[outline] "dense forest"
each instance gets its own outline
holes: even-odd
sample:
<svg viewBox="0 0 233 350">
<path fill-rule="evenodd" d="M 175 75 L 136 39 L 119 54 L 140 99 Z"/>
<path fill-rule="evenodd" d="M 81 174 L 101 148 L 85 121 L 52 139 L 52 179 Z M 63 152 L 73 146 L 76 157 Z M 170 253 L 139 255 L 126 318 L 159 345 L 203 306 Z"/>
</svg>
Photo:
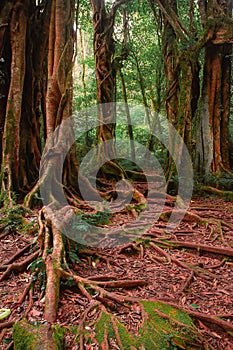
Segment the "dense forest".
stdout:
<svg viewBox="0 0 233 350">
<path fill-rule="evenodd" d="M 233 245 L 233 121 L 232 74 L 233 17 L 232 0 L 2 0 L 0 4 L 0 244 L 1 248 L 0 279 L 0 341 L 3 349 L 228 349 L 233 348 L 233 294 L 231 290 Z"/>
</svg>

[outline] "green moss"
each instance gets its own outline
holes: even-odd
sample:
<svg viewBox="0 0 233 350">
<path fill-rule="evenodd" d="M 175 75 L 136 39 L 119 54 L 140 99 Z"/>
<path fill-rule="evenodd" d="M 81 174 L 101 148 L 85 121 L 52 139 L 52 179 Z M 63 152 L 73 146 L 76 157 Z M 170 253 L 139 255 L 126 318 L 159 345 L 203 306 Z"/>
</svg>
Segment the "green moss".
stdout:
<svg viewBox="0 0 233 350">
<path fill-rule="evenodd" d="M 67 331 L 63 328 L 57 325 L 53 326 L 54 331 L 53 334 L 53 338 L 55 342 L 55 349 L 58 350 L 62 350 L 63 348 L 63 341 L 64 335 L 66 332 Z"/>
<path fill-rule="evenodd" d="M 98 344 L 99 345 L 104 344 L 106 335 L 109 342 L 113 339 L 117 346 L 121 349 L 131 350 L 133 347 L 137 349 L 156 349 L 160 350 L 185 349 L 204 349 L 201 344 L 201 336 L 198 331 L 189 315 L 187 313 L 173 307 L 164 303 L 149 301 L 141 301 L 140 303 L 143 310 L 144 318 L 143 324 L 140 324 L 138 335 L 132 334 L 120 320 L 114 315 L 103 310 L 95 328 L 95 338 Z M 90 340 L 91 340 L 87 332 L 85 337 Z"/>
<path fill-rule="evenodd" d="M 35 350 L 46 349 L 63 350 L 63 339 L 65 331 L 59 326 L 55 326 L 51 327 L 48 325 L 36 325 L 36 326 L 29 324 L 26 319 L 16 323 L 13 328 L 13 332 L 14 350 Z"/>
<path fill-rule="evenodd" d="M 39 340 L 38 334 L 35 332 L 35 328 L 34 327 L 29 325 L 26 320 L 22 320 L 24 321 L 18 322 L 16 323 L 13 328 L 13 332 L 14 348 L 16 350 L 31 350 L 35 349 L 36 344 Z"/>
</svg>

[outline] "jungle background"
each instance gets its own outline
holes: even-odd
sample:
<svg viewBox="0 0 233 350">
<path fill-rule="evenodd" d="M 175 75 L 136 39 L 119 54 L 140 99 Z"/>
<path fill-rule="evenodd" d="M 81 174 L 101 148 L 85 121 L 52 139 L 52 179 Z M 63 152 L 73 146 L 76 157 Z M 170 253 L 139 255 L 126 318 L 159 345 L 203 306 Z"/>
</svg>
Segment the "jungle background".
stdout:
<svg viewBox="0 0 233 350">
<path fill-rule="evenodd" d="M 233 135 L 232 64 L 233 25 L 231 0 L 115 0 L 1 0 L 0 7 L 0 242 L 1 247 L 0 278 L 0 342 L 3 349 L 233 349 L 233 312 L 232 272 L 233 242 Z M 90 244 L 81 244 L 58 228 L 54 215 L 54 207 L 64 223 L 68 223 L 85 237 L 94 237 L 94 227 L 102 229 L 108 239 L 127 236 L 131 232 L 144 232 L 138 239 L 115 246 L 107 245 L 95 248 Z M 119 181 L 127 186 L 119 189 L 125 195 L 128 183 L 132 185 L 132 200 L 114 213 L 92 207 L 83 195 L 78 177 L 92 201 L 98 202 L 98 196 L 112 204 L 117 197 L 117 185 Z M 161 206 L 162 190 L 157 190 L 152 201 L 148 196 L 149 179 L 159 181 L 160 175 L 155 168 L 146 173 L 137 163 L 138 156 L 150 163 L 149 154 L 154 155 L 161 165 L 166 182 L 164 204 L 159 217 L 155 217 Z M 105 159 L 97 174 L 95 188 L 90 180 L 78 172 L 83 158 L 98 145 L 100 151 L 94 154 L 89 171 L 91 177 L 95 160 Z M 180 179 L 179 172 L 184 166 L 182 161 L 185 150 L 176 143 L 167 122 L 174 127 L 177 133 L 184 141 L 189 153 L 193 170 L 192 179 Z M 63 156 L 69 140 L 74 140 L 73 130 L 69 129 L 63 140 L 62 126 L 73 114 L 86 130 L 72 143 L 64 161 Z M 130 160 L 115 157 L 114 143 L 108 141 L 119 139 L 128 140 Z M 187 210 L 179 189 L 193 185 L 193 196 Z M 166 228 L 173 213 L 184 216 L 182 222 L 172 231 Z M 116 119 L 116 105 L 121 103 L 124 109 L 125 124 Z M 98 127 L 89 128 L 93 106 L 97 106 Z M 157 135 L 163 134 L 169 139 L 167 148 Z M 142 154 L 137 147 L 138 143 L 146 147 L 150 153 Z M 72 221 L 72 214 L 80 220 L 77 228 Z M 66 197 L 66 203 L 61 202 L 61 188 Z M 62 170 L 61 179 L 56 171 L 57 167 Z M 152 209 L 139 219 L 148 207 Z M 46 192 L 39 191 L 46 183 Z"/>
</svg>

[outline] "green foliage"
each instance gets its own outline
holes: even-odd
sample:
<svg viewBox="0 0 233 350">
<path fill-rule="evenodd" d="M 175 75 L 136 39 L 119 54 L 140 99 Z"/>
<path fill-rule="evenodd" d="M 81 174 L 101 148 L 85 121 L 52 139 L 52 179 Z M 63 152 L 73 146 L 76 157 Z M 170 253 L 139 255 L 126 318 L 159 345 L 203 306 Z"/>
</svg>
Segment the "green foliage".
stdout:
<svg viewBox="0 0 233 350">
<path fill-rule="evenodd" d="M 90 225 L 97 226 L 101 225 L 105 225 L 109 224 L 110 214 L 108 211 L 98 211 L 97 213 L 89 214 L 83 213 L 79 213 L 77 216 L 85 226 L 85 222 L 86 223 Z"/>
<path fill-rule="evenodd" d="M 13 232 L 20 231 L 23 229 L 24 225 L 23 219 L 23 215 L 25 215 L 27 211 L 23 206 L 19 205 L 16 205 L 12 207 L 5 207 L 1 209 L 2 217 L 0 220 L 0 226 L 4 228 L 5 231 Z"/>
<path fill-rule="evenodd" d="M 39 257 L 33 261 L 28 267 L 28 271 L 29 270 L 35 273 L 36 273 L 34 277 L 34 281 L 37 281 L 39 285 L 41 290 L 44 290 L 46 285 L 46 268 L 44 259 L 41 257 Z"/>
<path fill-rule="evenodd" d="M 77 285 L 73 278 L 69 277 L 70 278 L 66 279 L 67 280 L 63 282 L 62 280 L 61 284 L 62 282 L 62 285 L 69 287 L 73 287 Z"/>
<path fill-rule="evenodd" d="M 82 263 L 82 262 L 79 257 L 77 253 L 77 250 L 72 250 L 68 252 L 69 260 L 73 263 L 77 263 L 75 262 L 81 263 Z"/>
<path fill-rule="evenodd" d="M 224 190 L 229 190 L 229 191 L 233 189 L 233 173 L 224 173 L 218 176 L 214 176 L 211 174 L 205 177 L 203 182 L 207 185 L 212 186 L 219 189 Z"/>
</svg>

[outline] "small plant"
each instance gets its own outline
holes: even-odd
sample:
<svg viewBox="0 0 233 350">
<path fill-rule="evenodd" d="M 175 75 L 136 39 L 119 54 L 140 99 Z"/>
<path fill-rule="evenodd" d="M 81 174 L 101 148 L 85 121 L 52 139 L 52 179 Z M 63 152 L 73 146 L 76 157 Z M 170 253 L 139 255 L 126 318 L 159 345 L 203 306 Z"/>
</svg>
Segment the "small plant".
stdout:
<svg viewBox="0 0 233 350">
<path fill-rule="evenodd" d="M 11 208 L 8 208 L 4 207 L 1 211 L 3 215 L 3 218 L 0 219 L 0 226 L 4 228 L 4 231 L 14 232 L 22 230 L 23 226 L 23 216 L 27 211 L 25 208 L 19 205 L 16 205 Z"/>
<path fill-rule="evenodd" d="M 34 273 L 35 273 L 34 280 L 34 281 L 38 281 L 41 290 L 44 290 L 45 288 L 46 272 L 46 268 L 44 260 L 42 257 L 39 257 L 31 263 L 28 267 L 28 271 L 29 270 Z"/>
</svg>

